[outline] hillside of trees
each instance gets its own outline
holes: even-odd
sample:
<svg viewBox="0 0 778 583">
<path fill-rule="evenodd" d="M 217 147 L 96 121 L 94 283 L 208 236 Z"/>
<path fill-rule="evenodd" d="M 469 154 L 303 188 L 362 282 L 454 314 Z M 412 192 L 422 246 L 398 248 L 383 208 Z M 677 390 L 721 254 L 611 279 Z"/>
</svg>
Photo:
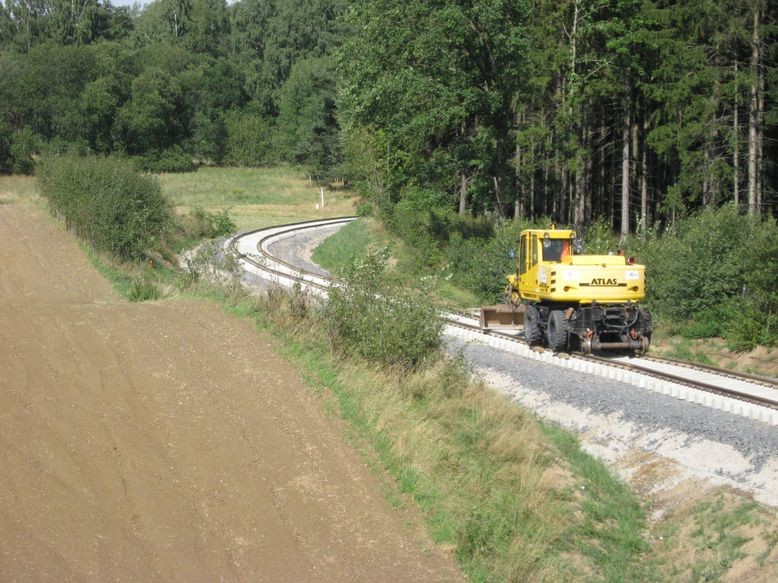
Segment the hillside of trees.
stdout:
<svg viewBox="0 0 778 583">
<path fill-rule="evenodd" d="M 58 152 L 125 155 L 145 170 L 190 170 L 194 164 L 263 165 L 281 161 L 305 165 L 314 176 L 347 178 L 382 212 L 407 199 L 426 208 L 447 208 L 464 215 L 504 217 L 551 217 L 560 223 L 584 225 L 601 216 L 622 236 L 673 223 L 686 212 L 730 202 L 752 215 L 772 216 L 777 207 L 778 99 L 777 0 L 443 0 L 241 0 L 229 5 L 223 0 L 158 0 L 144 7 L 118 8 L 103 0 L 6 0 L 0 7 L 0 172 L 31 172 L 38 156 Z"/>
</svg>

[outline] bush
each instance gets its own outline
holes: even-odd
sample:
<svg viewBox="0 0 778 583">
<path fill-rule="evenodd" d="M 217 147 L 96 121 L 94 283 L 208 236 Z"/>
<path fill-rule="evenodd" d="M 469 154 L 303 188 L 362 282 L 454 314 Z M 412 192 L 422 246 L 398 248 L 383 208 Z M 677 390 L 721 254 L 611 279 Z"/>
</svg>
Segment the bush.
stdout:
<svg viewBox="0 0 778 583">
<path fill-rule="evenodd" d="M 533 223 L 517 220 L 507 220 L 497 226 L 492 236 L 464 238 L 461 231 L 454 231 L 445 252 L 449 267 L 457 279 L 457 283 L 477 295 L 484 301 L 489 303 L 502 301 L 506 284 L 506 276 L 516 271 L 517 265 L 518 245 L 517 240 L 522 230 L 533 227 Z"/>
<path fill-rule="evenodd" d="M 442 323 L 437 310 L 423 286 L 412 288 L 388 286 L 385 276 L 387 256 L 386 251 L 355 259 L 344 272 L 345 284 L 331 288 L 323 313 L 328 334 L 334 347 L 345 352 L 353 352 L 373 362 L 388 365 L 398 365 L 409 370 L 419 365 L 439 348 Z"/>
<path fill-rule="evenodd" d="M 191 214 L 192 225 L 191 230 L 192 234 L 199 239 L 206 238 L 213 238 L 225 236 L 235 231 L 236 227 L 235 223 L 231 219 L 227 209 L 217 212 L 210 212 L 206 211 L 200 207 L 193 207 Z"/>
<path fill-rule="evenodd" d="M 225 159 L 226 164 L 240 166 L 260 166 L 271 161 L 272 126 L 260 115 L 249 113 L 240 113 L 234 112 L 226 116 L 225 123 L 227 135 Z"/>
<path fill-rule="evenodd" d="M 134 279 L 128 293 L 128 299 L 132 302 L 139 302 L 156 300 L 161 297 L 161 293 L 156 285 L 143 279 L 138 278 Z"/>
<path fill-rule="evenodd" d="M 653 310 L 670 320 L 691 322 L 679 330 L 687 337 L 706 337 L 722 335 L 738 348 L 748 348 L 760 344 L 772 345 L 777 341 L 774 322 L 778 304 L 778 228 L 773 219 L 761 220 L 741 215 L 732 204 L 717 209 L 709 208 L 680 221 L 675 228 L 659 237 L 654 236 L 643 242 L 634 241 L 632 250 L 646 266 L 648 300 Z"/>
<path fill-rule="evenodd" d="M 361 201 L 357 207 L 356 212 L 357 216 L 362 217 L 367 217 L 372 215 L 373 211 L 372 204 L 367 201 Z"/>
<path fill-rule="evenodd" d="M 14 132 L 11 137 L 10 146 L 10 168 L 13 173 L 24 174 L 33 174 L 35 167 L 35 158 L 40 153 L 43 146 L 43 140 L 29 128 L 24 128 Z"/>
<path fill-rule="evenodd" d="M 585 253 L 590 254 L 606 254 L 615 250 L 617 246 L 613 231 L 608 222 L 604 218 L 599 218 L 586 228 L 584 233 L 576 233 L 579 237 L 583 234 L 583 241 Z"/>
<path fill-rule="evenodd" d="M 156 180 L 152 177 L 139 175 L 128 162 L 110 158 L 64 156 L 43 159 L 36 171 L 43 193 L 48 199 L 54 213 L 64 218 L 69 229 L 101 250 L 109 251 L 123 260 L 141 256 L 152 247 L 170 224 L 170 214 L 168 205 Z"/>
<path fill-rule="evenodd" d="M 177 172 L 189 172 L 194 171 L 196 167 L 191 156 L 184 152 L 178 145 L 163 151 L 151 151 L 139 156 L 133 157 L 132 161 L 134 165 L 138 170 L 156 173 Z"/>
</svg>

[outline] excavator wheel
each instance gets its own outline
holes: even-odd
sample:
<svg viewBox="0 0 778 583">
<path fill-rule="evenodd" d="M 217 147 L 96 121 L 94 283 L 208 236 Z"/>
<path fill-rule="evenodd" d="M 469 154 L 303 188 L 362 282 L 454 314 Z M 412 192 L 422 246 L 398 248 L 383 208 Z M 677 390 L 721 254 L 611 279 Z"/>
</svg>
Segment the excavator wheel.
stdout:
<svg viewBox="0 0 778 583">
<path fill-rule="evenodd" d="M 530 346 L 540 344 L 542 341 L 542 330 L 540 326 L 540 322 L 541 318 L 540 313 L 537 307 L 527 304 L 524 316 L 524 336 L 526 341 Z"/>
<path fill-rule="evenodd" d="M 568 320 L 565 314 L 562 310 L 554 310 L 550 312 L 547 329 L 548 343 L 549 347 L 555 352 L 563 351 L 567 349 L 569 336 L 568 324 Z"/>
<path fill-rule="evenodd" d="M 649 349 L 650 343 L 650 337 L 647 335 L 643 335 L 640 340 L 641 345 L 640 349 L 639 349 L 634 352 L 638 355 L 642 355 L 647 353 Z"/>
</svg>

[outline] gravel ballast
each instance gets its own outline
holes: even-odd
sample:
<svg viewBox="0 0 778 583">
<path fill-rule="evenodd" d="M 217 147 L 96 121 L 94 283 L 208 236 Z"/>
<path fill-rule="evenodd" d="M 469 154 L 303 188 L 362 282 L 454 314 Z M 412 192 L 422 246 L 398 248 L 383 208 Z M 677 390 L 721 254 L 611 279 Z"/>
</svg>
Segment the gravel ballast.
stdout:
<svg viewBox="0 0 778 583">
<path fill-rule="evenodd" d="M 765 424 L 614 381 L 528 359 L 475 342 L 466 342 L 458 338 L 446 337 L 445 346 L 449 353 L 463 356 L 488 384 L 544 418 L 581 434 L 583 448 L 607 462 L 615 464 L 639 450 L 674 460 L 692 477 L 748 490 L 767 505 L 778 506 L 778 431 Z M 622 472 L 628 477 L 633 468 Z"/>
</svg>

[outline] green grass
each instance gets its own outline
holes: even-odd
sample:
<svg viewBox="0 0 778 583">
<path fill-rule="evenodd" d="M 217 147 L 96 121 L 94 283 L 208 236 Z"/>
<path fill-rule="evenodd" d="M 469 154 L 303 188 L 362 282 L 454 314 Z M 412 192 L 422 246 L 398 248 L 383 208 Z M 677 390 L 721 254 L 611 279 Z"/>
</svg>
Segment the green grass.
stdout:
<svg viewBox="0 0 778 583">
<path fill-rule="evenodd" d="M 368 224 L 363 218 L 350 223 L 343 227 L 332 236 L 328 238 L 313 251 L 312 260 L 335 274 L 341 274 L 343 267 L 356 257 L 366 254 L 369 246 L 375 243 L 375 238 L 371 236 Z"/>
<path fill-rule="evenodd" d="M 177 274 L 170 270 L 157 266 L 151 266 L 143 262 L 120 262 L 106 254 L 97 252 L 85 242 L 81 246 L 90 262 L 101 275 L 107 279 L 121 296 L 131 302 L 153 301 L 168 295 L 165 291 L 174 289 L 177 285 Z"/>
<path fill-rule="evenodd" d="M 325 208 L 316 208 L 320 203 L 320 187 L 309 180 L 308 176 L 300 170 L 287 167 L 268 168 L 202 168 L 195 172 L 188 173 L 162 174 L 158 176 L 162 188 L 179 214 L 187 214 L 196 206 L 212 212 L 227 210 L 239 230 L 258 228 L 310 219 L 353 215 L 356 195 L 349 190 L 325 188 Z"/>
<path fill-rule="evenodd" d="M 314 250 L 313 260 L 335 274 L 341 274 L 344 267 L 357 256 L 364 256 L 369 249 L 386 248 L 390 251 L 392 268 L 389 274 L 407 282 L 417 281 L 421 277 L 431 278 L 432 285 L 437 295 L 446 306 L 457 308 L 471 308 L 479 305 L 478 298 L 470 292 L 460 287 L 444 272 L 436 273 L 432 271 L 422 275 L 417 272 L 412 255 L 402 241 L 392 238 L 386 230 L 374 221 L 362 218 L 349 224 L 327 239 Z"/>
<path fill-rule="evenodd" d="M 281 352 L 291 361 L 314 390 L 328 404 L 332 397 L 342 418 L 350 422 L 355 442 L 366 444 L 371 465 L 392 475 L 395 485 L 387 496 L 396 505 L 409 496 L 421 510 L 433 541 L 453 546 L 461 567 L 472 581 L 577 580 L 627 580 L 634 574 L 647 547 L 642 538 L 645 520 L 639 503 L 625 486 L 609 475 L 605 466 L 581 450 L 574 435 L 557 428 L 544 428 L 511 402 L 471 379 L 465 366 L 458 362 L 439 363 L 416 373 L 406 374 L 332 354 L 314 312 L 302 316 L 290 308 L 296 301 L 277 294 L 269 300 L 256 300 L 206 288 L 204 296 L 218 301 L 233 315 L 254 320 L 259 328 L 276 336 Z"/>
<path fill-rule="evenodd" d="M 733 508 L 726 508 L 723 496 L 701 503 L 695 510 L 696 529 L 690 533 L 699 558 L 692 565 L 692 576 L 695 581 L 718 581 L 737 560 L 746 556 L 741 548 L 752 539 L 741 534 L 739 527 L 751 525 L 756 520 L 755 513 L 757 505 L 752 502 L 741 504 Z"/>
</svg>

